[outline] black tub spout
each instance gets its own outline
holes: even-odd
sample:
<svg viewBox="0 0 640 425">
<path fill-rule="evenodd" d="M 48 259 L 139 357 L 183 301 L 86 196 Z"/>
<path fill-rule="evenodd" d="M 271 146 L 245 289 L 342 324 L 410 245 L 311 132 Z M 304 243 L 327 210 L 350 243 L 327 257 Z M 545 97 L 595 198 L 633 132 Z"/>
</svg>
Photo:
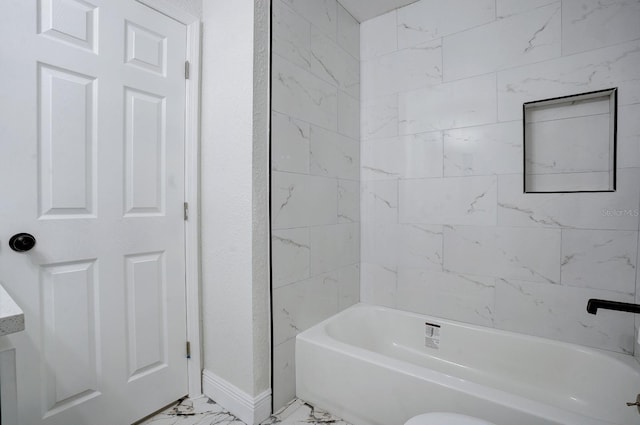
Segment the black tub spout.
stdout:
<svg viewBox="0 0 640 425">
<path fill-rule="evenodd" d="M 640 304 L 627 303 L 615 301 L 598 299 L 589 299 L 587 305 L 587 312 L 591 314 L 596 314 L 598 309 L 605 309 L 612 310 L 635 313 L 636 314 L 640 314 Z"/>
</svg>

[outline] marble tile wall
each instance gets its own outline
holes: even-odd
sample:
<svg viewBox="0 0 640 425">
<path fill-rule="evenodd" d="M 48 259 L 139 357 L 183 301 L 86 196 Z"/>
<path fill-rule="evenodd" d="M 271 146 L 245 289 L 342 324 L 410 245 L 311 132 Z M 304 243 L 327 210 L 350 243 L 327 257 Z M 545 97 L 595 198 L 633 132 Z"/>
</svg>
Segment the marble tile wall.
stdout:
<svg viewBox="0 0 640 425">
<path fill-rule="evenodd" d="M 359 23 L 335 0 L 273 0 L 272 57 L 272 108 L 271 141 L 272 190 L 271 194 L 272 250 L 273 356 L 273 396 L 275 411 L 295 397 L 295 336 L 312 325 L 359 301 L 360 261 L 360 41 Z"/>
<path fill-rule="evenodd" d="M 640 1 L 542 0 L 422 0 L 361 24 L 361 284 L 362 301 L 630 354 L 635 351 L 634 315 L 605 311 L 587 315 L 586 302 L 590 297 L 626 301 L 640 300 L 637 281 L 640 192 L 640 23 Z M 552 194 L 523 194 L 522 102 L 610 88 L 619 87 L 618 148 L 618 191 L 611 193 Z M 562 140 L 569 156 L 577 154 L 578 131 Z M 578 130 L 588 130 L 584 122 Z"/>
</svg>

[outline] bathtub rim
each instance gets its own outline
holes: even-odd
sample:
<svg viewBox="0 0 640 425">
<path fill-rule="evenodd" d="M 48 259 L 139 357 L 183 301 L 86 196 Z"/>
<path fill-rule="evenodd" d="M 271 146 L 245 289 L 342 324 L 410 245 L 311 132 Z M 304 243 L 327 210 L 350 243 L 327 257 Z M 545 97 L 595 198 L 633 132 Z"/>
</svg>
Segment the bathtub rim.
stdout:
<svg viewBox="0 0 640 425">
<path fill-rule="evenodd" d="M 367 362 L 379 367 L 387 368 L 399 373 L 431 381 L 450 389 L 472 396 L 483 398 L 512 410 L 515 404 L 522 412 L 548 420 L 563 423 L 568 420 L 580 425 L 622 425 L 602 418 L 583 415 L 578 412 L 516 394 L 510 393 L 504 390 L 427 368 L 368 349 L 341 341 L 329 335 L 326 328 L 328 324 L 357 309 L 373 309 L 423 319 L 432 320 L 440 324 L 448 324 L 479 331 L 510 336 L 521 339 L 574 349 L 612 361 L 618 362 L 640 375 L 640 365 L 633 356 L 567 342 L 493 328 L 412 312 L 360 302 L 330 317 L 302 332 L 296 336 L 296 359 L 299 342 L 308 344 Z M 300 378 L 296 372 L 296 381 Z M 318 406 L 327 408 L 330 406 Z"/>
<path fill-rule="evenodd" d="M 481 325 L 433 316 L 426 314 L 397 309 L 385 306 L 359 302 L 305 330 L 299 333 L 295 338 L 308 339 L 310 335 L 318 335 L 323 334 L 329 339 L 346 346 L 358 348 L 368 352 L 375 352 L 370 350 L 343 342 L 331 336 L 326 330 L 326 326 L 331 322 L 345 316 L 354 310 L 363 309 L 373 309 L 433 321 L 439 324 L 458 326 L 466 329 L 477 330 L 491 334 L 508 336 L 518 339 L 526 339 L 534 342 L 557 346 L 572 349 L 590 354 L 594 354 L 605 357 L 609 360 L 614 360 L 634 370 L 640 377 L 640 363 L 633 354 L 627 354 L 609 350 L 563 341 L 508 330 L 504 330 Z"/>
</svg>

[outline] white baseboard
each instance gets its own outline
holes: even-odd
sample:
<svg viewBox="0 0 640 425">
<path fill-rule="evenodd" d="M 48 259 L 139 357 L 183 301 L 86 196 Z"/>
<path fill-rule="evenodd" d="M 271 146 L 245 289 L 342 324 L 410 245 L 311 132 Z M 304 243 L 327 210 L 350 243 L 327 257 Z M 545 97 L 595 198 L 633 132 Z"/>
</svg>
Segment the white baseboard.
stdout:
<svg viewBox="0 0 640 425">
<path fill-rule="evenodd" d="M 204 394 L 244 422 L 249 425 L 258 425 L 269 417 L 271 413 L 271 389 L 265 391 L 255 397 L 251 396 L 227 381 L 208 370 L 203 370 L 203 390 Z"/>
</svg>

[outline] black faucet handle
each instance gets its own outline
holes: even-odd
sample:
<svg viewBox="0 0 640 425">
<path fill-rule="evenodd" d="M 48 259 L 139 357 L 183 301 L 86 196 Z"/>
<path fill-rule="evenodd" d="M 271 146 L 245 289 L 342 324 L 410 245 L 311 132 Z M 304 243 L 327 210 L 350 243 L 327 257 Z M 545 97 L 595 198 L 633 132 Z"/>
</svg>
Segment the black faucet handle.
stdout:
<svg viewBox="0 0 640 425">
<path fill-rule="evenodd" d="M 589 299 L 587 305 L 587 312 L 591 314 L 596 314 L 599 308 L 604 309 L 627 312 L 638 314 L 640 314 L 640 304 L 635 304 L 608 300 L 596 299 Z"/>
</svg>

